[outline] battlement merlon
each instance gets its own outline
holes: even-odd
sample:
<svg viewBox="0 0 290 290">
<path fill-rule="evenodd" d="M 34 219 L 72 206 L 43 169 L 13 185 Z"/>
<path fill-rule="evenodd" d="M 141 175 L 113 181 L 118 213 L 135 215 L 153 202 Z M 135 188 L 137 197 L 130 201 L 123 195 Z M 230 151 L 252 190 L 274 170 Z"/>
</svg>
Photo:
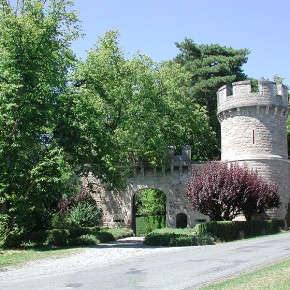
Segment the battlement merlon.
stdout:
<svg viewBox="0 0 290 290">
<path fill-rule="evenodd" d="M 182 146 L 182 154 L 180 155 L 175 155 L 175 151 L 173 146 L 169 146 L 168 149 L 168 155 L 169 161 L 172 165 L 177 166 L 182 165 L 186 165 L 191 164 L 191 146 L 189 145 L 186 145 Z"/>
<path fill-rule="evenodd" d="M 236 82 L 232 84 L 232 90 L 230 85 L 225 85 L 219 89 L 217 93 L 218 103 L 218 113 L 225 110 L 229 110 L 233 108 L 262 105 L 269 106 L 274 106 L 282 108 L 286 110 L 288 109 L 288 91 L 286 86 L 282 84 L 276 84 L 276 82 L 268 81 L 259 81 L 259 92 L 252 92 L 251 81 L 247 80 L 245 81 Z"/>
</svg>

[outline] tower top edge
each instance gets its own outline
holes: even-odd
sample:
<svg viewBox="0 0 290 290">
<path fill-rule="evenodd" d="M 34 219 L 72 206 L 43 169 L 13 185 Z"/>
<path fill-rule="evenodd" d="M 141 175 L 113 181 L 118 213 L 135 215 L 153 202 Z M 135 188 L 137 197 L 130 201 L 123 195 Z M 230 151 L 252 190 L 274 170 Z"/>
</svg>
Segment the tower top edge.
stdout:
<svg viewBox="0 0 290 290">
<path fill-rule="evenodd" d="M 231 84 L 226 84 L 218 89 L 218 95 L 226 95 L 224 96 L 236 95 L 247 94 L 252 93 L 252 84 L 251 80 L 245 80 L 243 81 L 234 82 Z M 259 93 L 265 95 L 288 95 L 288 89 L 286 85 L 282 84 L 278 84 L 274 81 L 260 80 L 258 84 L 259 84 Z"/>
<path fill-rule="evenodd" d="M 263 80 L 259 81 L 259 88 L 258 92 L 252 92 L 252 84 L 250 80 L 244 80 L 246 81 L 233 82 L 235 83 L 225 85 L 220 88 L 217 93 L 218 103 L 218 107 L 223 107 L 229 102 L 233 105 L 242 102 L 242 103 L 247 102 L 253 103 L 254 101 L 258 106 L 260 102 L 264 103 L 265 101 L 268 103 L 278 104 L 283 107 L 288 107 L 288 87 L 282 84 L 278 84 L 273 81 L 267 81 Z"/>
</svg>

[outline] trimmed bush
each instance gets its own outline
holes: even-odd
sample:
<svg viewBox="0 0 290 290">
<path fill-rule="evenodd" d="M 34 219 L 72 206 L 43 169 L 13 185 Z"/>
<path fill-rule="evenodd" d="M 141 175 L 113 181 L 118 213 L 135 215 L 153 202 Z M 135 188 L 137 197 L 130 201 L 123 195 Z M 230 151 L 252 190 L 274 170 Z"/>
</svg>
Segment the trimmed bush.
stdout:
<svg viewBox="0 0 290 290">
<path fill-rule="evenodd" d="M 93 235 L 99 232 L 102 229 L 99 227 L 77 227 L 79 228 L 74 228 L 68 229 L 70 234 L 70 238 L 74 238 L 79 237 L 83 235 Z"/>
<path fill-rule="evenodd" d="M 106 229 L 106 231 L 113 235 L 114 239 L 119 239 L 128 237 L 133 236 L 133 231 L 131 229 L 125 228 L 112 228 L 114 229 L 110 228 L 112 229 Z"/>
<path fill-rule="evenodd" d="M 284 225 L 284 220 L 268 220 L 266 221 L 221 221 L 217 222 L 215 221 L 196 225 L 195 228 L 196 233 L 200 235 L 204 235 L 207 233 L 211 234 L 212 236 L 221 241 L 231 241 L 239 239 L 239 233 L 243 232 L 245 238 L 253 237 L 268 234 L 273 234 L 279 232 Z"/>
<path fill-rule="evenodd" d="M 136 235 L 138 236 L 142 236 L 147 234 L 153 231 L 153 230 L 158 229 L 165 228 L 166 224 L 166 217 L 162 215 L 163 216 L 160 215 L 156 216 L 152 216 L 136 217 Z"/>
<path fill-rule="evenodd" d="M 78 237 L 70 239 L 69 241 L 69 245 L 74 246 L 92 245 L 96 245 L 102 242 L 100 241 L 102 240 L 98 239 L 95 235 L 86 234 L 88 235 L 82 235 Z"/>
<path fill-rule="evenodd" d="M 38 232 L 33 232 L 29 234 L 29 236 L 28 241 L 25 241 L 25 243 L 32 243 L 36 245 L 34 246 L 43 246 L 48 238 L 49 232 L 47 231 L 36 231 Z"/>
<path fill-rule="evenodd" d="M 199 235 L 195 233 L 194 229 L 180 229 L 166 228 L 161 229 L 157 229 L 153 231 L 145 236 L 144 244 L 154 246 L 193 246 L 200 245 L 213 244 L 214 242 L 213 238 L 209 234 L 203 235 Z"/>
<path fill-rule="evenodd" d="M 51 230 L 45 231 L 47 235 L 47 238 L 45 242 L 44 243 L 45 245 L 54 246 L 64 246 L 68 245 L 69 238 L 70 234 L 68 230 L 64 229 L 55 229 Z"/>
</svg>

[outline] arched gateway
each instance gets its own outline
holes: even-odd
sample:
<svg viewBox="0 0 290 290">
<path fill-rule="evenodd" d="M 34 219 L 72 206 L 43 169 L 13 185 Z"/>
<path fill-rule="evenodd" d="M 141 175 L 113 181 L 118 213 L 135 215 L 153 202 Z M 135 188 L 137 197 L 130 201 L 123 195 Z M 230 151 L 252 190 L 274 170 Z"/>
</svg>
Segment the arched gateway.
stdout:
<svg viewBox="0 0 290 290">
<path fill-rule="evenodd" d="M 98 206 L 102 208 L 103 212 L 103 224 L 110 227 L 127 226 L 131 225 L 132 219 L 132 205 L 134 193 L 146 188 L 161 190 L 166 196 L 166 227 L 176 227 L 176 216 L 181 213 L 187 216 L 187 227 L 193 227 L 197 222 L 208 220 L 206 216 L 193 211 L 185 195 L 185 189 L 187 182 L 188 176 L 191 170 L 195 170 L 201 166 L 201 163 L 193 163 L 191 160 L 191 149 L 189 145 L 182 148 L 182 155 L 174 155 L 174 149 L 169 147 L 169 166 L 155 167 L 156 168 L 142 166 L 142 165 L 133 169 L 134 174 L 130 180 L 126 189 L 122 191 L 107 191 L 91 176 L 89 180 L 93 190 Z"/>
</svg>

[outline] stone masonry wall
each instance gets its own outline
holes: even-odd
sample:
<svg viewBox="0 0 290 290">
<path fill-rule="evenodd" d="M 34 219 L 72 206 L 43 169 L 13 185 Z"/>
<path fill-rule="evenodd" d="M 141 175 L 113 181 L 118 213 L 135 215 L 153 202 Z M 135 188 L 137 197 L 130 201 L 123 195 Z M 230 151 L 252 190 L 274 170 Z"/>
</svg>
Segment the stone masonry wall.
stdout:
<svg viewBox="0 0 290 290">
<path fill-rule="evenodd" d="M 104 226 L 115 227 L 119 227 L 130 226 L 132 221 L 133 196 L 138 191 L 149 188 L 161 190 L 166 196 L 166 223 L 167 227 L 176 227 L 176 217 L 179 213 L 183 213 L 187 215 L 188 227 L 194 227 L 194 225 L 200 222 L 210 220 L 207 216 L 201 214 L 193 211 L 185 195 L 185 191 L 188 177 L 192 170 L 197 170 L 201 165 L 201 163 L 192 163 L 189 156 L 189 147 L 186 147 L 187 151 L 183 150 L 183 155 L 179 156 L 174 155 L 173 148 L 169 157 L 171 158 L 169 166 L 151 168 L 142 166 L 134 168 L 134 173 L 130 179 L 127 188 L 121 191 L 112 191 L 105 188 L 94 176 L 90 175 L 84 182 L 84 186 L 90 186 L 92 194 L 98 205 L 103 210 L 103 218 L 102 222 Z"/>
<path fill-rule="evenodd" d="M 274 158 L 272 157 L 287 159 L 287 139 L 284 137 L 287 136 L 286 127 L 286 117 L 280 114 L 280 110 L 277 110 L 278 114 L 274 115 L 274 108 L 269 108 L 267 113 L 266 111 L 266 107 L 260 107 L 258 114 L 256 107 L 243 107 L 237 111 L 225 112 L 221 118 L 221 136 L 222 160 L 231 160 L 263 158 Z"/>
</svg>

